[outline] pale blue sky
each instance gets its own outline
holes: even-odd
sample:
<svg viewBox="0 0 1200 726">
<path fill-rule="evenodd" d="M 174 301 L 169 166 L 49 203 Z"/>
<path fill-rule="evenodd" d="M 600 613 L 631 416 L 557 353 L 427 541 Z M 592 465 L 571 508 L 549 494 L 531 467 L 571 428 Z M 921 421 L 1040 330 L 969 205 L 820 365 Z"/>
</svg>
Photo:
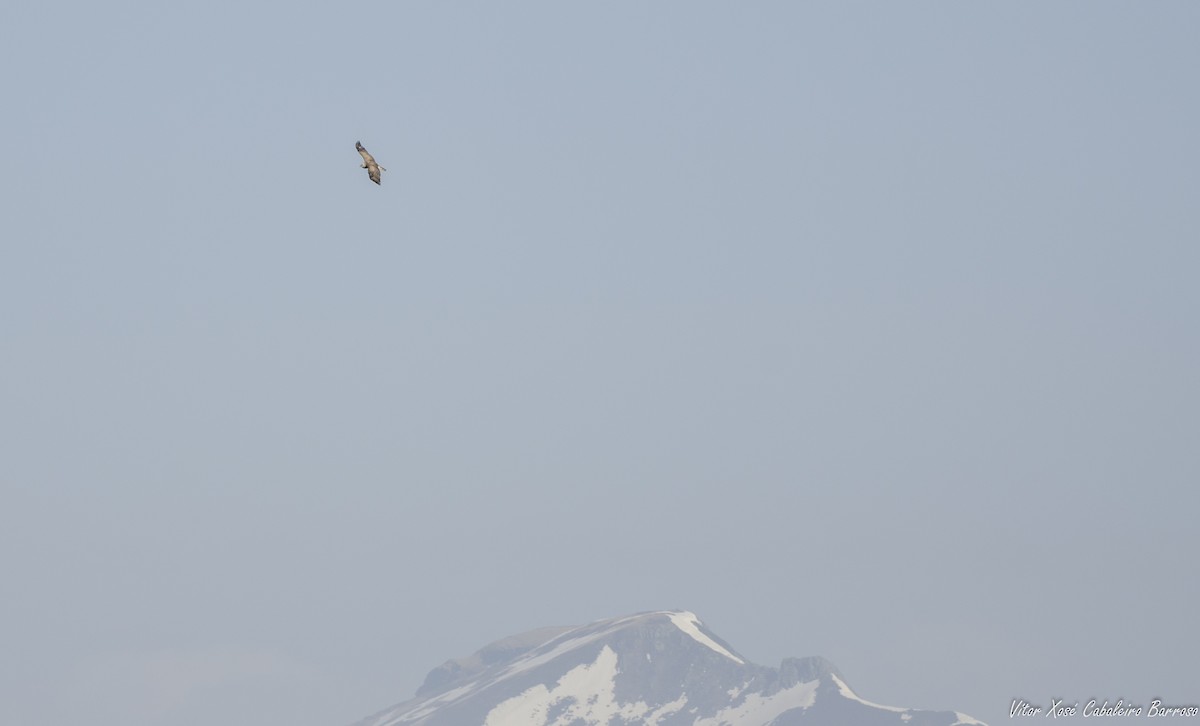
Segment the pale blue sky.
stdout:
<svg viewBox="0 0 1200 726">
<path fill-rule="evenodd" d="M 1200 7 L 1193 3 L 204 3 L 43 3 L 0 9 L 4 213 L 0 227 L 0 721 L 108 726 L 338 726 L 410 696 L 430 667 L 515 631 L 659 608 L 688 608 L 755 663 L 821 653 L 834 661 L 862 696 L 884 704 L 960 710 L 1000 724 L 1013 697 L 1198 702 L 1200 509 L 1200 209 Z M 357 139 L 389 169 L 378 188 L 358 169 Z"/>
</svg>

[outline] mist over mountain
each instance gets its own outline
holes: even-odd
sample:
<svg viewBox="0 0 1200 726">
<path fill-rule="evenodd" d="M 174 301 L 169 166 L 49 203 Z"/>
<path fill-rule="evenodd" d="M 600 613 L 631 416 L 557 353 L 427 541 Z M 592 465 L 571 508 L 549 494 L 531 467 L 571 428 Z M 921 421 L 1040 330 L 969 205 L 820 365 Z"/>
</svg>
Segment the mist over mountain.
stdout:
<svg viewBox="0 0 1200 726">
<path fill-rule="evenodd" d="M 355 726 L 684 726 L 982 726 L 982 722 L 955 711 L 930 711 L 879 705 L 859 697 L 833 663 L 821 657 L 785 658 L 777 669 L 750 663 L 688 611 L 657 611 L 603 620 L 583 626 L 542 628 L 499 640 L 464 658 L 450 660 L 430 672 L 414 698 L 359 721 Z"/>
</svg>

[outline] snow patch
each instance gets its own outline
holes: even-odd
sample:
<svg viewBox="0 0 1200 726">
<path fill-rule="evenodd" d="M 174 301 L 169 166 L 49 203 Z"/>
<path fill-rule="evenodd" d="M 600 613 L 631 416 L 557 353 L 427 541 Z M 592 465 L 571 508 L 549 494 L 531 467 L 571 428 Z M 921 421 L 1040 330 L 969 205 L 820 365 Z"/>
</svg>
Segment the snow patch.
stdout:
<svg viewBox="0 0 1200 726">
<path fill-rule="evenodd" d="M 664 613 L 668 615 L 674 624 L 681 630 L 703 645 L 739 664 L 745 665 L 744 661 L 731 653 L 702 632 L 699 628 L 699 618 L 694 614 L 687 611 L 678 612 L 673 611 Z"/>
<path fill-rule="evenodd" d="M 619 629 L 624 624 L 634 619 L 638 616 L 630 616 L 607 622 L 607 627 L 599 631 L 574 637 L 569 637 L 572 633 L 592 627 L 597 624 L 585 626 L 561 635 L 558 639 L 549 641 L 541 647 L 556 644 L 549 649 L 542 653 L 532 652 L 523 656 L 500 672 L 491 683 L 495 683 L 549 662 L 566 653 L 600 639 Z"/>
<path fill-rule="evenodd" d="M 686 695 L 681 695 L 679 698 L 672 702 L 664 704 L 654 711 L 646 716 L 645 722 L 646 726 L 657 726 L 660 719 L 682 710 L 687 702 Z"/>
<path fill-rule="evenodd" d="M 742 704 L 721 710 L 711 717 L 697 719 L 692 726 L 757 726 L 770 723 L 787 711 L 799 708 L 808 708 L 814 704 L 819 680 L 801 683 L 768 696 L 757 694 L 749 694 Z"/>
<path fill-rule="evenodd" d="M 415 721 L 429 715 L 443 706 L 475 692 L 475 684 L 468 684 L 448 691 L 431 699 L 424 701 L 417 707 L 398 715 L 394 712 L 390 712 L 384 715 L 372 724 L 372 726 L 390 726 L 406 721 Z"/>
<path fill-rule="evenodd" d="M 839 678 L 835 675 L 830 675 L 837 686 L 841 695 L 847 698 L 871 707 L 899 713 L 906 713 L 912 709 L 880 705 L 866 700 L 858 696 Z"/>
<path fill-rule="evenodd" d="M 643 702 L 628 704 L 618 704 L 614 694 L 618 655 L 606 645 L 593 663 L 574 667 L 558 680 L 552 689 L 540 684 L 498 704 L 486 716 L 484 726 L 502 726 L 506 724 L 539 724 L 543 726 L 566 726 L 581 720 L 591 724 L 609 724 L 614 717 L 626 721 L 643 720 L 647 723 L 656 723 L 659 716 L 674 711 L 664 711 L 665 706 L 656 711 L 652 721 L 646 717 L 650 707 Z M 556 716 L 549 720 L 552 709 Z"/>
<path fill-rule="evenodd" d="M 987 724 L 960 712 L 955 712 L 956 722 L 951 726 L 958 726 L 962 725 L 973 726 L 987 726 Z"/>
</svg>

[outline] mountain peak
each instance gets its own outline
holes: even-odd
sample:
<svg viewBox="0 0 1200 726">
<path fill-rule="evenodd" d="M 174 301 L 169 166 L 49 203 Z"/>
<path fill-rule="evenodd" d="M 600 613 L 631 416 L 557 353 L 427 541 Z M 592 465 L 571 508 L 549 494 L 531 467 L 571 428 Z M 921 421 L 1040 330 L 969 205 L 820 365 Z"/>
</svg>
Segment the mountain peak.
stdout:
<svg viewBox="0 0 1200 726">
<path fill-rule="evenodd" d="M 728 646 L 720 642 L 712 633 L 708 632 L 696 615 L 689 611 L 665 611 L 661 613 L 667 616 L 675 626 L 698 642 L 718 653 L 740 664 L 744 664 L 745 660 L 732 653 Z"/>
<path fill-rule="evenodd" d="M 660 726 L 737 726 L 859 724 L 866 726 L 959 726 L 978 722 L 954 711 L 923 711 L 879 705 L 862 699 L 849 687 L 833 663 L 822 657 L 785 658 L 778 669 L 751 664 L 711 630 L 690 610 L 666 610 L 647 612 L 598 621 L 583 626 L 541 628 L 493 642 L 466 658 L 452 659 L 431 671 L 414 698 L 361 721 L 357 726 Z"/>
</svg>

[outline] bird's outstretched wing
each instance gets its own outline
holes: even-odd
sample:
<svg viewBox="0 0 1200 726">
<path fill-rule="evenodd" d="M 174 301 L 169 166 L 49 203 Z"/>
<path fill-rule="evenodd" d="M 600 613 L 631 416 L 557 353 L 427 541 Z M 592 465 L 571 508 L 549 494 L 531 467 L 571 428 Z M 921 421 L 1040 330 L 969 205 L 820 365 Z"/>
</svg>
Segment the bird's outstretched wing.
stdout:
<svg viewBox="0 0 1200 726">
<path fill-rule="evenodd" d="M 381 184 L 381 168 L 370 153 L 362 146 L 361 142 L 356 141 L 356 149 L 363 159 L 363 168 L 367 168 L 369 177 L 377 185 Z"/>
</svg>

